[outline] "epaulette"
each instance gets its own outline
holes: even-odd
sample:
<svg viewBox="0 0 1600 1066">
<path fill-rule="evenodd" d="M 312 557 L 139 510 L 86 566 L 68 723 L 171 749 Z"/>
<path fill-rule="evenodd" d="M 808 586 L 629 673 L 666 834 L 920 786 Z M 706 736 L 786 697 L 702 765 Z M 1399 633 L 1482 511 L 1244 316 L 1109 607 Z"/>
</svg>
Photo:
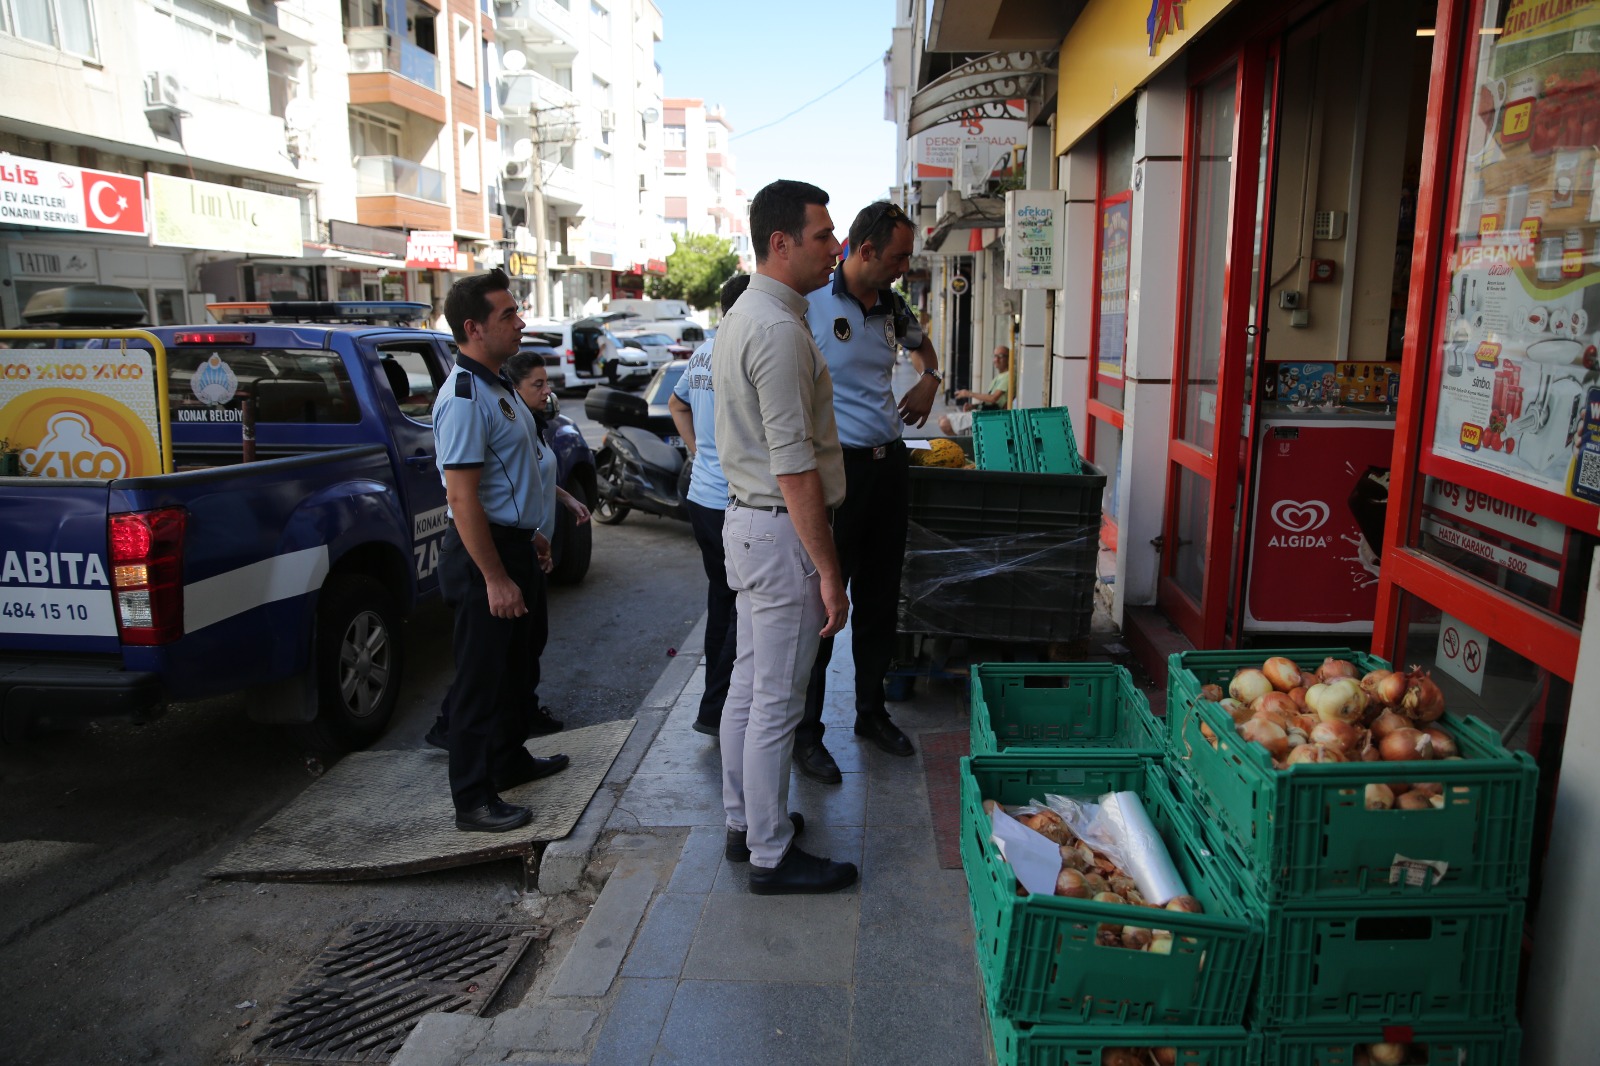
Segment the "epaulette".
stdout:
<svg viewBox="0 0 1600 1066">
<path fill-rule="evenodd" d="M 459 398 L 472 399 L 474 395 L 472 379 L 473 375 L 469 373 L 460 373 L 456 375 L 455 395 Z"/>
</svg>

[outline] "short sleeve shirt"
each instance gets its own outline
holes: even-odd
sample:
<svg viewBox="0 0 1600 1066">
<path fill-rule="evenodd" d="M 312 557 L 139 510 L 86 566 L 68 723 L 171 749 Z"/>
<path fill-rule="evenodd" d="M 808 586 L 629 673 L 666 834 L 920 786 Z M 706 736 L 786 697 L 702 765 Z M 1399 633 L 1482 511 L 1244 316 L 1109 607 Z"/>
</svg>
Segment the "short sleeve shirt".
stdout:
<svg viewBox="0 0 1600 1066">
<path fill-rule="evenodd" d="M 479 363 L 463 354 L 438 392 L 433 409 L 433 427 L 436 443 L 436 463 L 442 478 L 445 470 L 482 468 L 478 493 L 489 523 L 534 530 L 544 517 L 544 496 L 538 451 L 550 451 L 539 443 L 532 413 L 502 379 Z"/>
<path fill-rule="evenodd" d="M 903 429 L 891 381 L 899 346 L 908 342 L 902 330 L 916 319 L 892 290 L 880 290 L 874 306 L 866 310 L 845 284 L 843 269 L 836 270 L 831 283 L 807 295 L 807 322 L 814 340 L 827 363 L 835 387 L 835 409 L 840 441 L 845 448 L 873 448 L 900 438 Z"/>
<path fill-rule="evenodd" d="M 714 341 L 708 340 L 696 349 L 674 387 L 673 393 L 691 409 L 696 445 L 688 498 L 698 505 L 717 510 L 726 509 L 728 497 L 728 483 L 722 472 L 715 439 L 714 385 L 711 366 Z"/>
</svg>

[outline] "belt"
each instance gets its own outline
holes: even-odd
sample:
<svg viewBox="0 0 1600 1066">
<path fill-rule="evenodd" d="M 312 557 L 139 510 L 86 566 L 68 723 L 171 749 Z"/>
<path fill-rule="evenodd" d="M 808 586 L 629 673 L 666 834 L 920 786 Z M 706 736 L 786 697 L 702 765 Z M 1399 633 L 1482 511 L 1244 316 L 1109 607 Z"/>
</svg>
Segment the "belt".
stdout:
<svg viewBox="0 0 1600 1066">
<path fill-rule="evenodd" d="M 906 451 L 904 440 L 897 439 L 878 446 L 858 448 L 842 447 L 843 458 L 851 460 L 881 460 Z"/>
<path fill-rule="evenodd" d="M 519 540 L 526 539 L 531 541 L 535 530 L 531 528 L 518 527 L 498 524 L 490 522 L 488 526 L 491 536 L 498 539 Z M 456 528 L 456 522 L 452 518 L 447 520 L 448 527 Z"/>
<path fill-rule="evenodd" d="M 785 506 L 781 505 L 757 506 L 745 503 L 735 498 L 730 498 L 729 503 L 730 507 L 741 508 L 762 511 L 776 515 L 789 513 L 789 509 Z M 835 514 L 835 508 L 825 508 L 826 519 L 831 523 Z"/>
</svg>

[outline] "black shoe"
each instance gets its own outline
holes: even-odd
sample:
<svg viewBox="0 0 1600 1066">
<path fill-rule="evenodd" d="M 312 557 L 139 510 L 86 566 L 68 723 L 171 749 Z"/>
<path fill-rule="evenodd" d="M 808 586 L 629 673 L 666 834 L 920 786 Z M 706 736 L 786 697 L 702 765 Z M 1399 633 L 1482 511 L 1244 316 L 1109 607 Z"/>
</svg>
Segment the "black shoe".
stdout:
<svg viewBox="0 0 1600 1066">
<path fill-rule="evenodd" d="M 561 731 L 564 727 L 564 722 L 553 718 L 548 707 L 540 706 L 529 716 L 528 733 L 530 737 L 550 734 Z"/>
<path fill-rule="evenodd" d="M 856 735 L 870 740 L 880 749 L 890 754 L 903 757 L 908 757 L 914 754 L 914 748 L 904 733 L 884 714 L 865 719 L 858 719 L 855 728 Z"/>
<path fill-rule="evenodd" d="M 720 729 L 718 724 L 706 723 L 697 718 L 692 724 L 692 729 L 699 733 L 714 737 L 720 737 Z"/>
<path fill-rule="evenodd" d="M 466 811 L 456 811 L 456 825 L 459 830 L 483 832 L 505 832 L 525 825 L 533 818 L 530 808 L 508 804 L 498 799 L 491 803 Z"/>
<path fill-rule="evenodd" d="M 724 856 L 730 862 L 741 863 L 749 861 L 751 854 L 747 844 L 745 832 L 731 829 L 727 830 Z M 803 816 L 797 812 L 791 812 L 789 816 L 794 828 L 793 836 L 797 838 L 803 833 L 805 824 Z"/>
<path fill-rule="evenodd" d="M 792 844 L 778 866 L 770 870 L 757 867 L 751 867 L 749 879 L 751 893 L 764 895 L 783 894 L 814 894 L 838 891 L 856 882 L 858 875 L 857 867 L 852 863 L 841 863 L 807 853 Z"/>
<path fill-rule="evenodd" d="M 439 715 L 423 739 L 429 745 L 444 750 L 448 750 L 448 726 L 444 717 Z"/>
<path fill-rule="evenodd" d="M 802 747 L 797 744 L 793 756 L 796 766 L 803 775 L 823 783 L 838 784 L 842 782 L 842 774 L 834 759 L 822 744 L 818 743 Z"/>
<path fill-rule="evenodd" d="M 506 791 L 521 785 L 556 773 L 566 768 L 570 763 L 569 757 L 564 754 L 559 754 L 549 757 L 529 757 L 529 763 L 501 778 L 496 778 L 493 782 L 496 791 Z"/>
</svg>

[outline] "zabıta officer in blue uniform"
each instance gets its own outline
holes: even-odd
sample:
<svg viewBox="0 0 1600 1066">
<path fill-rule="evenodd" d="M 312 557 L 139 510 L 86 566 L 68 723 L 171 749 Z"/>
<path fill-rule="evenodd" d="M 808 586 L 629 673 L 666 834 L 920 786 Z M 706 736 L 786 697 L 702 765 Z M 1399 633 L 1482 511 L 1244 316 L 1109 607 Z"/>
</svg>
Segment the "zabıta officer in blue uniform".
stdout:
<svg viewBox="0 0 1600 1066">
<path fill-rule="evenodd" d="M 895 204 L 882 200 L 860 211 L 849 230 L 849 252 L 827 285 L 808 295 L 808 323 L 833 379 L 835 413 L 846 473 L 846 498 L 833 519 L 833 537 L 852 605 L 852 650 L 855 672 L 855 733 L 892 755 L 909 756 L 915 752 L 908 738 L 888 717 L 882 685 L 893 655 L 902 564 L 907 536 L 909 465 L 901 424 L 924 425 L 940 385 L 936 356 L 911 309 L 890 287 L 909 265 L 914 233 L 910 218 Z M 838 766 L 822 742 L 826 675 L 833 648 L 832 637 L 821 642 L 810 679 L 804 717 L 797 731 L 793 758 L 801 772 L 826 784 L 842 781 Z M 921 377 L 897 402 L 891 382 L 898 349 L 905 348 Z"/>
<path fill-rule="evenodd" d="M 502 802 L 499 792 L 564 769 L 568 757 L 534 758 L 524 747 L 520 702 L 538 687 L 538 656 L 529 649 L 544 647 L 546 619 L 543 572 L 549 568 L 555 494 L 543 488 L 557 474 L 554 453 L 539 441 L 532 413 L 501 373 L 504 363 L 519 350 L 523 324 L 510 291 L 509 277 L 499 269 L 459 281 L 447 295 L 444 314 L 460 350 L 457 364 L 438 393 L 433 412 L 437 462 L 445 486 L 450 523 L 442 544 L 439 572 L 444 599 L 455 611 L 453 640 L 456 674 L 452 688 L 448 738 L 450 786 L 460 830 L 498 832 L 517 828 L 532 819 L 530 809 Z"/>
</svg>

